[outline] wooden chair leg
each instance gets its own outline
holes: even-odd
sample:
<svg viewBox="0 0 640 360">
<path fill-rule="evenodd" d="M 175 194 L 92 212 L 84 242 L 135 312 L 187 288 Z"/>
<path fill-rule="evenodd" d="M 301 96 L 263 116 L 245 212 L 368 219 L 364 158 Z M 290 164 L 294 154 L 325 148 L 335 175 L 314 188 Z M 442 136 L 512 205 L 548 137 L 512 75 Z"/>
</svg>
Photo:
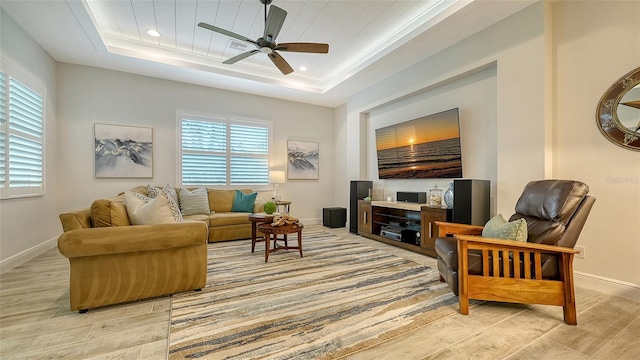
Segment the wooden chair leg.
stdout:
<svg viewBox="0 0 640 360">
<path fill-rule="evenodd" d="M 466 241 L 458 240 L 457 244 L 458 258 L 458 275 L 459 297 L 459 309 L 460 313 L 464 315 L 468 315 L 469 311 L 468 281 L 468 244 Z"/>
<path fill-rule="evenodd" d="M 565 323 L 569 325 L 577 325 L 577 316 L 575 298 L 574 281 L 572 267 L 572 265 L 574 254 L 564 254 L 561 258 L 562 263 L 561 265 L 562 279 L 564 287 L 565 297 L 564 295 L 563 315 Z"/>
</svg>

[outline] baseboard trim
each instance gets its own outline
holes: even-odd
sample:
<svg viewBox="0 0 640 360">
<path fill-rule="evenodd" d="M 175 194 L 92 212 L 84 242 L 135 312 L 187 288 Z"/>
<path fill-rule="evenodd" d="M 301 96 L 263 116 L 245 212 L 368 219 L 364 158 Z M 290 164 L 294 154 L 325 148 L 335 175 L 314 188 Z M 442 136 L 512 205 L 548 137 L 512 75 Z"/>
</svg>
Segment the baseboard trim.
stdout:
<svg viewBox="0 0 640 360">
<path fill-rule="evenodd" d="M 640 285 L 616 280 L 582 272 L 574 271 L 574 278 L 576 286 L 618 296 L 640 301 Z"/>
<path fill-rule="evenodd" d="M 44 253 L 57 246 L 57 236 L 42 243 L 25 250 L 6 259 L 0 261 L 0 273 L 4 273 Z"/>
<path fill-rule="evenodd" d="M 320 218 L 309 218 L 305 219 L 300 219 L 300 222 L 302 222 L 304 226 L 305 225 L 311 225 L 322 224 L 322 219 Z"/>
</svg>

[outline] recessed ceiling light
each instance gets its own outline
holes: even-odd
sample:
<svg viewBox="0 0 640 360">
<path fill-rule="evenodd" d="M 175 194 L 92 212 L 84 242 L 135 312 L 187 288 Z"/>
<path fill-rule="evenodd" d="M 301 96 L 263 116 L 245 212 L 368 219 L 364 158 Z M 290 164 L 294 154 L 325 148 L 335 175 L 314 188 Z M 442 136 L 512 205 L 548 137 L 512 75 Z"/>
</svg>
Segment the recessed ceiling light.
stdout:
<svg viewBox="0 0 640 360">
<path fill-rule="evenodd" d="M 160 35 L 161 34 L 157 31 L 152 29 L 148 29 L 147 32 L 148 35 L 155 37 L 159 37 Z"/>
<path fill-rule="evenodd" d="M 308 70 L 306 66 L 302 66 L 298 69 L 301 71 L 307 71 Z"/>
</svg>

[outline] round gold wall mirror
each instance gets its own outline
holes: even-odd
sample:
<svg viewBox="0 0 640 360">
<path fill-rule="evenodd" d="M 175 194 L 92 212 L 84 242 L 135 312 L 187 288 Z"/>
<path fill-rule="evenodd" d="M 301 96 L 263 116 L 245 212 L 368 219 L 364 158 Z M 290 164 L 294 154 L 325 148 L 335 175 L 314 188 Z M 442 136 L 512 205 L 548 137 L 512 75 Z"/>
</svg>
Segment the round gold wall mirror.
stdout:
<svg viewBox="0 0 640 360">
<path fill-rule="evenodd" d="M 626 74 L 612 85 L 604 94 L 598 104 L 596 121 L 600 130 L 605 137 L 612 142 L 617 145 L 630 150 L 640 151 L 640 67 Z"/>
</svg>

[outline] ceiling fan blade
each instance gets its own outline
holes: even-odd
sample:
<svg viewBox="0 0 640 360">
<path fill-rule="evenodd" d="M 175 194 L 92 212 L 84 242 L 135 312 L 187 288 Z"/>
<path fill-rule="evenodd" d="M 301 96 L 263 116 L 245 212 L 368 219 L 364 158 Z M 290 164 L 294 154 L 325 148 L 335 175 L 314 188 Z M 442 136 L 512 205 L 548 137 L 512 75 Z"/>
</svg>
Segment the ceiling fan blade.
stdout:
<svg viewBox="0 0 640 360">
<path fill-rule="evenodd" d="M 199 22 L 198 26 L 218 33 L 244 41 L 257 45 L 257 42 L 244 36 L 238 34 L 218 27 L 203 22 Z"/>
<path fill-rule="evenodd" d="M 329 44 L 315 43 L 279 43 L 275 49 L 276 50 L 292 52 L 320 53 L 328 53 L 329 49 Z"/>
<path fill-rule="evenodd" d="M 268 56 L 280 71 L 285 75 L 289 74 L 289 73 L 293 72 L 293 70 L 289 64 L 277 53 L 275 52 L 271 52 L 273 53 L 268 54 Z"/>
<path fill-rule="evenodd" d="M 223 64 L 232 64 L 255 54 L 259 52 L 259 50 L 252 50 L 240 54 L 228 59 L 223 62 Z"/>
<path fill-rule="evenodd" d="M 269 9 L 268 16 L 266 20 L 263 38 L 270 42 L 274 42 L 280 31 L 287 15 L 286 11 L 276 6 L 271 5 Z"/>
</svg>

